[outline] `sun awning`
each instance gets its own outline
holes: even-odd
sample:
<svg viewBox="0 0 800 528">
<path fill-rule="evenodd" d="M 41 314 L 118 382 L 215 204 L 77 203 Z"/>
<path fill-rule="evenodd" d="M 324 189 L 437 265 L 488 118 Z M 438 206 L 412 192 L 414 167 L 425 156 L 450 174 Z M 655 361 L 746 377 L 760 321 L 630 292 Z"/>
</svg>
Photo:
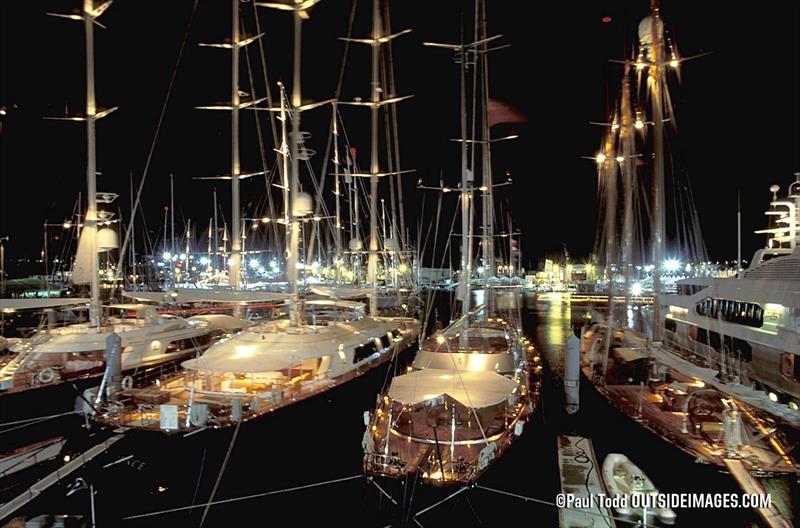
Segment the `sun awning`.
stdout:
<svg viewBox="0 0 800 528">
<path fill-rule="evenodd" d="M 350 299 L 354 298 L 365 297 L 370 294 L 372 290 L 369 288 L 344 287 L 313 286 L 309 290 L 318 295 L 340 299 Z"/>
<path fill-rule="evenodd" d="M 619 347 L 614 349 L 614 354 L 622 359 L 627 362 L 632 362 L 644 358 L 643 350 L 631 348 L 623 347 Z"/>
<path fill-rule="evenodd" d="M 388 394 L 393 400 L 412 405 L 433 399 L 446 394 L 466 406 L 474 408 L 484 408 L 506 401 L 508 397 L 516 387 L 516 383 L 510 379 L 494 372 L 480 371 L 460 371 L 441 369 L 425 369 L 394 377 Z"/>
<path fill-rule="evenodd" d="M 179 289 L 167 292 L 124 292 L 123 296 L 143 302 L 175 304 L 206 303 L 227 303 L 240 304 L 283 301 L 290 296 L 286 293 L 255 291 L 245 291 L 202 289 Z"/>
<path fill-rule="evenodd" d="M 0 310 L 18 310 L 39 309 L 85 304 L 91 301 L 87 298 L 26 298 L 22 299 L 0 299 Z"/>
<path fill-rule="evenodd" d="M 297 365 L 301 361 L 290 352 L 277 350 L 266 350 L 249 345 L 235 345 L 220 353 L 208 354 L 182 362 L 183 369 L 210 372 L 234 372 L 247 374 L 273 372 L 289 369 Z"/>
</svg>

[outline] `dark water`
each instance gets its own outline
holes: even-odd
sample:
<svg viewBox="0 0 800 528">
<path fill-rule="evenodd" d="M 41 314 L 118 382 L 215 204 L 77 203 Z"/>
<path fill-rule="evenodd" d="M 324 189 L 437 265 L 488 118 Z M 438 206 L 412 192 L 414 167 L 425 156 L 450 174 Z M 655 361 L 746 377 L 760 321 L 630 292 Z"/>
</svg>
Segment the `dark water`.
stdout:
<svg viewBox="0 0 800 528">
<path fill-rule="evenodd" d="M 363 411 L 371 409 L 389 371 L 402 367 L 402 362 L 372 372 L 323 396 L 285 409 L 263 419 L 242 425 L 224 464 L 235 430 L 207 431 L 185 438 L 130 432 L 110 450 L 74 474 L 94 486 L 97 526 L 200 526 L 206 504 L 216 485 L 215 500 L 229 500 L 254 495 L 258 496 L 213 506 L 208 510 L 203 526 L 274 525 L 321 526 L 398 526 L 416 512 L 421 526 L 502 526 L 514 521 L 533 526 L 558 526 L 558 511 L 551 504 L 560 490 L 556 446 L 558 434 L 582 434 L 592 437 L 599 461 L 609 452 L 623 452 L 645 471 L 663 492 L 737 492 L 737 487 L 730 477 L 698 464 L 618 413 L 586 384 L 581 387 L 581 411 L 570 417 L 563 412 L 563 348 L 574 318 L 580 318 L 582 313 L 566 304 L 537 303 L 527 296 L 523 322 L 528 335 L 536 340 L 545 360 L 542 407 L 523 435 L 480 481 L 482 486 L 535 499 L 530 501 L 475 487 L 424 513 L 419 513 L 456 490 L 419 487 L 410 482 L 375 480 L 398 504 L 385 497 L 374 484 L 361 477 Z M 45 512 L 90 515 L 89 491 L 84 489 L 67 496 L 67 486 L 76 480 L 71 475 L 19 512 L 29 515 Z M 678 526 L 759 527 L 755 514 L 749 510 L 678 510 Z M 72 449 L 82 449 L 112 432 L 82 429 L 78 420 L 58 423 L 60 433 L 70 435 Z M 138 518 L 132 516 L 194 505 L 189 509 Z M 349 477 L 357 478 L 315 487 L 303 486 Z M 295 491 L 266 494 L 300 486 Z"/>
</svg>

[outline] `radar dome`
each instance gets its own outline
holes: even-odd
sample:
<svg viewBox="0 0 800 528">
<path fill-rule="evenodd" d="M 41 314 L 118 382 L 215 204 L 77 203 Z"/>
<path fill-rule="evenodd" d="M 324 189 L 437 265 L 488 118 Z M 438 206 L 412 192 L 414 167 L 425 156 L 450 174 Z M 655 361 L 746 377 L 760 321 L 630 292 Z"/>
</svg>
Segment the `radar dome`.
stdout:
<svg viewBox="0 0 800 528">
<path fill-rule="evenodd" d="M 640 43 L 643 45 L 647 45 L 652 44 L 653 40 L 652 30 L 653 31 L 653 16 L 646 16 L 640 23 L 638 27 L 638 32 Z M 663 22 L 659 17 L 656 21 L 658 28 L 658 33 L 663 36 Z"/>
<path fill-rule="evenodd" d="M 117 249 L 119 246 L 117 233 L 114 229 L 108 228 L 105 228 L 98 230 L 97 239 L 97 245 L 98 251 L 109 251 L 113 249 Z"/>
<path fill-rule="evenodd" d="M 294 203 L 294 216 L 304 216 L 313 213 L 313 206 L 312 197 L 308 193 L 300 192 L 295 196 Z"/>
</svg>

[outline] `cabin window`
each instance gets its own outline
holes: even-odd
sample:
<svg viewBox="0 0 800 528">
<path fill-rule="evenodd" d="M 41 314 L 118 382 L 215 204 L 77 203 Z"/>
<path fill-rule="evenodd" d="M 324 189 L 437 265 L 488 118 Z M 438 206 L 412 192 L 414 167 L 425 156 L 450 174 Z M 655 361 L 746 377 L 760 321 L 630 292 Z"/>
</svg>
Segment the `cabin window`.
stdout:
<svg viewBox="0 0 800 528">
<path fill-rule="evenodd" d="M 697 314 L 713 318 L 720 318 L 726 321 L 754 327 L 762 327 L 764 319 L 764 311 L 758 304 L 724 299 L 717 299 L 707 298 L 696 304 L 695 310 Z"/>
<path fill-rule="evenodd" d="M 673 320 L 669 318 L 665 320 L 665 329 L 671 332 L 676 332 L 677 330 L 677 323 Z"/>
<path fill-rule="evenodd" d="M 367 343 L 356 347 L 354 357 L 353 363 L 357 363 L 367 358 L 376 352 L 377 349 L 374 340 Z"/>
<path fill-rule="evenodd" d="M 384 349 L 389 347 L 391 343 L 389 336 L 385 334 L 381 338 L 381 344 Z"/>
</svg>

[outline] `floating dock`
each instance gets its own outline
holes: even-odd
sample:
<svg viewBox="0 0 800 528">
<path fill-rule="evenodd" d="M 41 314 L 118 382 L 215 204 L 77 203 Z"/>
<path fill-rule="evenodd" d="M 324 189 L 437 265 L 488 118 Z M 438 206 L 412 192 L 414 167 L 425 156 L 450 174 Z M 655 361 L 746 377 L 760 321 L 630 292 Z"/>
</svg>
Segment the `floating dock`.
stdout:
<svg viewBox="0 0 800 528">
<path fill-rule="evenodd" d="M 744 493 L 749 494 L 753 494 L 766 495 L 766 491 L 758 480 L 754 478 L 740 460 L 725 458 L 724 462 L 731 474 L 740 486 Z M 794 525 L 776 508 L 774 504 L 770 504 L 769 508 L 753 508 L 761 517 L 769 528 L 790 528 Z"/>
<path fill-rule="evenodd" d="M 107 450 L 115 443 L 124 436 L 121 434 L 117 434 L 94 446 L 64 465 L 64 466 L 46 476 L 30 487 L 27 491 L 6 503 L 0 506 L 0 520 L 4 519 L 17 510 L 40 495 L 44 491 L 51 486 L 57 483 L 93 459 Z"/>
<path fill-rule="evenodd" d="M 561 492 L 583 499 L 596 498 L 598 494 L 606 494 L 605 488 L 601 480 L 600 467 L 597 462 L 592 443 L 589 438 L 577 436 L 558 436 L 558 459 L 561 483 Z M 593 506 L 586 508 L 559 508 L 559 524 L 561 528 L 583 528 L 593 526 L 606 526 L 610 528 L 616 528 L 612 513 L 608 508 L 599 505 L 593 500 Z"/>
</svg>

